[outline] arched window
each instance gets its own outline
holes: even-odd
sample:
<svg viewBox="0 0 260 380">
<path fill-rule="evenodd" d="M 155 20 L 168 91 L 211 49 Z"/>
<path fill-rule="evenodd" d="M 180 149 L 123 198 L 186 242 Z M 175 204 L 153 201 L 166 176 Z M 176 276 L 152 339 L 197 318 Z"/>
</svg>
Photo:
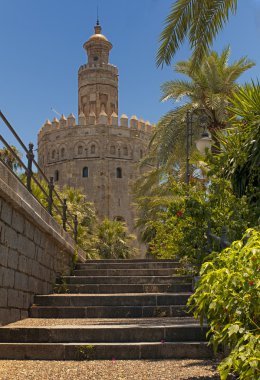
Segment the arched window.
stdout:
<svg viewBox="0 0 260 380">
<path fill-rule="evenodd" d="M 83 148 L 80 144 L 80 146 L 78 146 L 78 153 L 80 156 L 83 152 Z"/>
<path fill-rule="evenodd" d="M 87 178 L 89 176 L 89 172 L 88 167 L 84 167 L 82 171 L 82 177 Z"/>
<path fill-rule="evenodd" d="M 124 146 L 123 151 L 124 156 L 128 156 L 128 149 L 129 148 L 125 147 Z"/>
<path fill-rule="evenodd" d="M 116 178 L 122 178 L 122 170 L 119 166 L 117 169 L 116 167 Z"/>
<path fill-rule="evenodd" d="M 114 219 L 115 221 L 119 221 L 123 223 L 125 222 L 125 219 L 121 216 L 115 216 Z"/>
<path fill-rule="evenodd" d="M 65 148 L 62 148 L 61 151 L 61 158 L 64 158 L 65 154 Z"/>
<path fill-rule="evenodd" d="M 93 144 L 92 146 L 91 144 L 91 154 L 95 154 L 96 148 L 97 147 Z"/>
<path fill-rule="evenodd" d="M 54 173 L 54 181 L 57 182 L 59 181 L 59 172 L 57 169 Z"/>
<path fill-rule="evenodd" d="M 113 154 L 114 155 L 116 150 L 115 146 L 111 146 L 110 149 L 110 154 Z"/>
<path fill-rule="evenodd" d="M 52 157 L 51 155 L 52 159 L 55 159 L 56 151 L 54 149 L 52 152 Z"/>
</svg>

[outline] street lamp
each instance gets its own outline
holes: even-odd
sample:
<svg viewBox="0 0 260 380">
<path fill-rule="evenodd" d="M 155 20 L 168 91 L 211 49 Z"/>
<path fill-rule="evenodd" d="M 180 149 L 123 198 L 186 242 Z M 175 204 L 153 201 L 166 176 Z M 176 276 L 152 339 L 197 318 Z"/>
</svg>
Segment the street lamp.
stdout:
<svg viewBox="0 0 260 380">
<path fill-rule="evenodd" d="M 186 178 L 185 180 L 188 185 L 190 181 L 190 149 L 192 145 L 193 129 L 193 118 L 195 111 L 199 111 L 204 113 L 199 116 L 199 124 L 200 128 L 203 128 L 203 132 L 200 139 L 196 140 L 195 143 L 198 150 L 204 155 L 207 148 L 208 150 L 211 146 L 212 140 L 209 135 L 209 134 L 206 130 L 206 129 L 208 118 L 205 114 L 205 113 L 204 109 L 195 109 L 192 111 L 187 111 L 186 118 Z"/>
<path fill-rule="evenodd" d="M 204 131 L 201 136 L 201 138 L 195 141 L 196 146 L 200 153 L 202 153 L 204 155 L 206 151 L 210 149 L 212 144 L 212 139 L 210 137 L 208 132 L 206 131 Z"/>
</svg>

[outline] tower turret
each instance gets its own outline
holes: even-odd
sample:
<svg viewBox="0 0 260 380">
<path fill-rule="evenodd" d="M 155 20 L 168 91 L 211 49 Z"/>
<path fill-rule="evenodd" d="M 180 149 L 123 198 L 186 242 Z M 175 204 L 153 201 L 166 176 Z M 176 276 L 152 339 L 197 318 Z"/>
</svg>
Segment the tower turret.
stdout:
<svg viewBox="0 0 260 380">
<path fill-rule="evenodd" d="M 112 48 L 112 44 L 108 40 L 102 33 L 102 29 L 98 21 L 95 27 L 94 26 L 95 33 L 85 42 L 83 46 L 87 53 L 88 60 L 86 64 L 80 67 L 78 75 L 78 110 L 79 114 L 83 112 L 87 119 L 93 111 L 98 116 L 101 112 L 105 112 L 110 119 L 113 112 L 118 113 L 118 69 L 109 63 L 109 53 Z"/>
</svg>

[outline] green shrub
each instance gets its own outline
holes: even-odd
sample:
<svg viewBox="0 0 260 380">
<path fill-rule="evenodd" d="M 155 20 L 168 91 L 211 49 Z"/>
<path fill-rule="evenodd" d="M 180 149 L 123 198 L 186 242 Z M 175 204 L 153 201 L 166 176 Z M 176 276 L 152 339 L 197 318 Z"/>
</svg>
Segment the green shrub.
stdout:
<svg viewBox="0 0 260 380">
<path fill-rule="evenodd" d="M 234 242 L 231 247 L 224 250 L 218 254 L 212 254 L 213 260 L 203 263 L 200 273 L 201 277 L 196 290 L 189 300 L 189 304 L 194 313 L 195 317 L 200 318 L 202 322 L 206 316 L 210 327 L 209 336 L 215 350 L 220 346 L 224 346 L 228 350 L 229 354 L 219 365 L 219 369 L 222 380 L 226 379 L 229 373 L 234 372 L 238 373 L 241 380 L 258 380 L 260 376 L 260 298 L 259 290 L 260 288 L 260 231 L 253 229 L 248 229 L 242 240 Z"/>
</svg>

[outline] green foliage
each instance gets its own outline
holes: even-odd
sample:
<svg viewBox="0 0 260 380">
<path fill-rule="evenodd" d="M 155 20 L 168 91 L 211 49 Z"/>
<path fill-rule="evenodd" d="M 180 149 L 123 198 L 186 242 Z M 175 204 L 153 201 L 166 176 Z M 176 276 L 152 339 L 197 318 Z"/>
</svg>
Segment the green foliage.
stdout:
<svg viewBox="0 0 260 380">
<path fill-rule="evenodd" d="M 69 289 L 67 285 L 68 285 L 66 281 L 67 280 L 62 277 L 61 277 L 60 281 L 59 279 L 57 284 L 56 282 L 53 287 L 53 292 L 59 294 L 69 293 Z"/>
<path fill-rule="evenodd" d="M 221 253 L 212 255 L 212 259 L 203 264 L 200 273 L 201 277 L 196 290 L 189 300 L 189 304 L 196 318 L 200 318 L 201 322 L 206 317 L 210 327 L 209 336 L 215 350 L 221 345 L 228 348 L 229 354 L 222 362 L 219 367 L 220 374 L 222 380 L 226 379 L 229 373 L 234 372 L 238 373 L 241 380 L 256 380 L 260 378 L 260 296 L 259 292 L 260 288 L 260 233 L 258 230 L 248 229 L 242 240 L 233 242 L 232 246 L 222 251 Z"/>
<path fill-rule="evenodd" d="M 99 258 L 127 258 L 130 254 L 134 252 L 130 243 L 134 238 L 134 236 L 128 234 L 126 226 L 122 223 L 118 221 L 113 221 L 106 219 L 98 224 L 93 203 L 87 201 L 85 196 L 80 189 L 76 189 L 68 187 L 64 187 L 61 189 L 56 188 L 57 193 L 62 200 L 66 199 L 68 210 L 72 216 L 77 215 L 78 221 L 78 246 L 84 250 L 88 259 Z M 35 197 L 47 208 L 48 203 L 47 202 L 46 194 L 37 186 L 35 182 L 32 182 L 32 190 Z M 56 207 L 53 207 L 53 216 L 58 223 L 62 225 L 62 210 L 59 199 L 54 195 L 53 199 Z M 73 220 L 68 216 L 68 221 L 70 225 L 67 226 L 67 230 L 73 235 Z M 40 181 L 41 185 L 48 194 L 48 188 L 44 181 Z M 73 267 L 77 259 L 77 252 L 74 257 L 71 270 L 73 271 Z M 60 212 L 57 212 L 57 206 Z"/>
<path fill-rule="evenodd" d="M 222 147 L 220 155 L 214 159 L 218 161 L 218 175 L 224 175 L 231 180 L 234 192 L 240 197 L 246 194 L 250 197 L 250 201 L 254 206 L 258 208 L 258 214 L 260 211 L 260 123 L 260 84 L 252 82 L 239 89 L 233 96 L 229 110 L 232 117 L 231 121 L 232 125 L 224 134 L 219 134 L 219 138 Z"/>
<path fill-rule="evenodd" d="M 68 220 L 67 230 L 73 237 L 73 219 L 74 215 L 77 215 L 78 221 L 78 246 L 86 252 L 86 257 L 90 259 L 99 257 L 94 247 L 96 239 L 95 233 L 96 223 L 96 218 L 95 209 L 93 203 L 86 200 L 85 195 L 78 189 L 71 188 L 66 186 L 63 189 L 55 188 L 59 196 L 62 200 L 66 199 L 68 210 L 67 216 Z M 48 187 L 46 182 L 36 178 L 45 192 L 44 193 L 33 179 L 31 185 L 33 194 L 46 209 L 48 208 L 48 200 L 46 194 L 48 194 Z M 53 207 L 53 218 L 61 225 L 63 224 L 62 217 L 62 207 L 58 198 L 54 194 L 53 200 L 56 207 Z M 25 183 L 26 178 L 23 174 L 21 177 Z M 76 257 L 75 255 L 74 260 L 75 262 Z"/>
<path fill-rule="evenodd" d="M 16 172 L 20 169 L 22 168 L 22 167 L 18 159 L 5 147 L 0 149 L 0 158 L 12 171 Z M 13 150 L 17 157 L 21 159 L 22 158 L 22 154 L 21 153 L 15 146 L 11 145 L 12 150 Z"/>
<path fill-rule="evenodd" d="M 251 213 L 251 209 L 248 205 L 246 197 L 238 198 L 233 194 L 230 182 L 222 179 L 213 178 L 209 186 L 205 188 L 202 184 L 195 182 L 188 187 L 186 184 L 175 181 L 171 181 L 171 188 L 172 196 L 168 198 L 168 202 L 166 205 L 164 198 L 157 197 L 157 207 L 152 219 L 145 222 L 150 230 L 153 229 L 154 233 L 150 241 L 150 251 L 156 256 L 160 258 L 172 258 L 179 257 L 186 263 L 191 264 L 196 272 L 200 269 L 200 266 L 209 253 L 207 247 L 207 238 L 206 234 L 209 220 L 211 223 L 212 232 L 219 236 L 221 235 L 223 225 L 228 227 L 228 238 L 231 241 L 241 238 L 246 228 L 255 225 L 256 219 Z M 154 198 L 145 197 L 151 209 L 156 204 Z M 215 250 L 220 250 L 220 247 L 215 245 Z"/>
<path fill-rule="evenodd" d="M 228 65 L 231 48 L 227 47 L 219 54 L 213 51 L 209 53 L 201 60 L 198 68 L 192 71 L 192 60 L 178 62 L 174 67 L 175 72 L 182 76 L 181 80 L 177 79 L 166 82 L 162 86 L 162 101 L 166 101 L 171 100 L 175 102 L 182 101 L 182 105 L 170 111 L 160 119 L 150 144 L 150 155 L 156 158 L 157 164 L 165 166 L 173 157 L 181 167 L 185 159 L 183 153 L 183 146 L 185 146 L 186 136 L 186 115 L 188 110 L 193 112 L 193 142 L 201 135 L 201 130 L 199 121 L 199 117 L 196 117 L 196 111 L 203 109 L 207 117 L 207 127 L 211 133 L 215 145 L 219 145 L 217 140 L 216 131 L 221 130 L 227 127 L 231 112 L 228 107 L 234 94 L 238 89 L 238 85 L 236 81 L 242 74 L 254 65 L 253 62 L 244 57 Z"/>
<path fill-rule="evenodd" d="M 107 259 L 127 259 L 133 251 L 130 243 L 134 238 L 134 236 L 128 234 L 127 228 L 122 222 L 118 221 L 112 221 L 108 219 L 104 219 L 97 227 L 95 247 L 98 253 L 102 258 Z"/>
<path fill-rule="evenodd" d="M 90 344 L 86 345 L 80 345 L 78 348 L 78 359 L 81 360 L 93 360 L 95 357 L 95 346 L 94 346 Z"/>
<path fill-rule="evenodd" d="M 95 209 L 93 203 L 86 200 L 86 196 L 82 193 L 80 189 L 76 189 L 65 186 L 60 190 L 56 189 L 61 199 L 66 199 L 68 209 L 72 215 L 77 215 L 78 221 L 78 244 L 87 254 L 87 258 L 91 259 L 97 256 L 96 250 L 92 247 L 95 241 L 96 217 Z M 61 216 L 56 213 L 55 212 L 54 216 L 60 224 L 62 223 Z"/>
<path fill-rule="evenodd" d="M 223 27 L 228 20 L 230 13 L 236 13 L 237 0 L 224 0 L 220 1 L 204 0 L 177 0 L 172 6 L 170 13 L 165 21 L 165 26 L 161 34 L 160 39 L 161 44 L 157 54 L 157 66 L 164 64 L 162 63 L 170 64 L 172 58 L 176 53 L 180 46 L 187 38 L 193 51 L 192 62 L 193 67 L 197 68 L 200 64 L 204 56 L 208 54 L 209 49 L 218 33 Z"/>
</svg>

